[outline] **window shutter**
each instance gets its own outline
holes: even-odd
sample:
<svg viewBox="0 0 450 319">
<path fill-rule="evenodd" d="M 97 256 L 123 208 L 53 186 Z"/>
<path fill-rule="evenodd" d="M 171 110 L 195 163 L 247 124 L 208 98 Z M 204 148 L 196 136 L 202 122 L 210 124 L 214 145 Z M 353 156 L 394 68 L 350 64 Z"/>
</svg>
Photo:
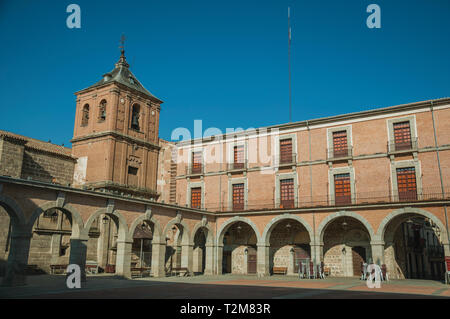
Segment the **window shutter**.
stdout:
<svg viewBox="0 0 450 319">
<path fill-rule="evenodd" d="M 232 190 L 233 210 L 243 210 L 244 208 L 244 185 L 243 183 L 241 184 L 233 184 L 232 186 Z"/>
<path fill-rule="evenodd" d="M 201 187 L 197 187 L 199 188 L 191 188 L 191 207 L 200 209 L 201 207 Z"/>
<path fill-rule="evenodd" d="M 287 163 L 291 163 L 293 162 L 292 147 L 292 139 L 282 139 L 284 140 L 280 140 L 280 163 L 282 164 Z"/>
<path fill-rule="evenodd" d="M 347 132 L 348 131 L 340 131 L 338 132 L 333 132 L 333 151 L 334 157 L 343 157 L 348 156 Z"/>
<path fill-rule="evenodd" d="M 412 168 L 397 168 L 397 182 L 398 188 L 399 200 L 404 201 L 413 200 L 417 200 L 417 188 L 416 181 L 415 168 L 411 167 Z"/>
<path fill-rule="evenodd" d="M 294 193 L 294 180 L 292 179 L 282 179 L 284 180 L 280 180 L 280 204 L 281 208 L 293 208 L 294 206 L 294 198 L 295 200 Z"/>
<path fill-rule="evenodd" d="M 393 126 L 394 132 L 394 136 L 395 150 L 399 150 L 410 149 L 412 145 L 411 140 L 410 123 L 411 122 L 407 121 L 406 122 L 394 123 Z"/>
<path fill-rule="evenodd" d="M 334 175 L 335 193 L 335 204 L 338 205 L 347 204 L 351 204 L 351 191 L 350 174 L 348 173 L 346 174 L 338 174 Z"/>
</svg>

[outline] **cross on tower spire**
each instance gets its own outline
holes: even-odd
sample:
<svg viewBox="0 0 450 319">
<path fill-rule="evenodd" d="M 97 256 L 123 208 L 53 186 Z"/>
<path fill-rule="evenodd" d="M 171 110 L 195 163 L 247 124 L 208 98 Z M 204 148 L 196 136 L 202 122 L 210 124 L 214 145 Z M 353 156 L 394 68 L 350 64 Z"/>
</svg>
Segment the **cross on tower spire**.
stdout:
<svg viewBox="0 0 450 319">
<path fill-rule="evenodd" d="M 120 41 L 121 46 L 120 44 L 119 48 L 121 49 L 121 55 L 118 62 L 116 63 L 116 67 L 122 66 L 128 68 L 129 66 L 130 65 L 126 62 L 124 46 L 125 42 L 126 39 L 124 34 L 122 34 Z"/>
<path fill-rule="evenodd" d="M 119 48 L 121 49 L 121 53 L 123 54 L 125 50 L 124 49 L 125 39 L 126 41 L 125 35 L 122 33 L 120 41 L 121 46 L 120 44 Z"/>
</svg>

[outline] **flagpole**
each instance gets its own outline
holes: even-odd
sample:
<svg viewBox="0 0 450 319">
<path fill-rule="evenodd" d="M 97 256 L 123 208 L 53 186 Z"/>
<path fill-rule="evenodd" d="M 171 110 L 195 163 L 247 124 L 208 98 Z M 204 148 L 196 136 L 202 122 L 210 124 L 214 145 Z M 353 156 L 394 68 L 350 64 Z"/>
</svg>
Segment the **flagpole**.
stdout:
<svg viewBox="0 0 450 319">
<path fill-rule="evenodd" d="M 291 77 L 291 35 L 290 16 L 290 7 L 288 7 L 288 63 L 289 83 L 289 122 L 292 122 L 292 96 Z"/>
</svg>

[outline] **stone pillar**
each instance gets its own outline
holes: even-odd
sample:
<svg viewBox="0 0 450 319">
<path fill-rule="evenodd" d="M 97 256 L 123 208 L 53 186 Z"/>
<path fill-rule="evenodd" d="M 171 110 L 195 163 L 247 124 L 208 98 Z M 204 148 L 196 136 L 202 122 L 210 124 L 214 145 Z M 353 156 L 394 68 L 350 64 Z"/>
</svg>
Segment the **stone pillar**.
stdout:
<svg viewBox="0 0 450 319">
<path fill-rule="evenodd" d="M 182 244 L 181 261 L 181 267 L 186 267 L 191 273 L 193 270 L 193 245 L 189 244 Z"/>
<path fill-rule="evenodd" d="M 204 247 L 201 247 L 197 246 L 197 247 L 193 249 L 193 267 L 192 271 L 195 273 L 197 273 L 201 272 L 202 264 L 203 260 L 202 259 L 203 255 L 203 251 Z"/>
<path fill-rule="evenodd" d="M 81 277 L 81 281 L 84 282 L 86 281 L 86 275 L 85 271 L 86 259 L 87 248 L 88 238 L 71 238 L 70 241 L 70 249 L 69 264 L 75 264 L 79 266 L 80 268 Z"/>
<path fill-rule="evenodd" d="M 318 244 L 313 243 L 311 245 L 310 243 L 311 251 L 311 259 L 315 265 L 319 265 L 320 263 L 324 261 L 323 254 L 323 243 L 316 243 Z"/>
<path fill-rule="evenodd" d="M 161 243 L 156 242 L 152 242 L 152 258 L 151 265 L 152 273 L 153 277 L 164 277 L 166 276 L 165 267 L 165 260 L 166 246 L 165 242 Z"/>
<path fill-rule="evenodd" d="M 108 240 L 109 238 L 108 233 L 110 230 L 110 223 L 112 222 L 109 218 L 108 221 L 104 222 L 102 218 L 99 217 L 100 221 L 99 225 L 100 235 L 97 240 L 97 258 L 99 266 L 105 269 L 106 269 L 107 262 L 109 251 L 108 252 L 109 244 Z"/>
<path fill-rule="evenodd" d="M 28 262 L 28 258 L 30 246 L 30 241 L 32 236 L 31 233 L 23 232 L 18 232 L 13 230 L 11 235 L 10 250 L 6 267 L 6 271 L 5 275 L 3 279 L 2 286 L 7 286 L 9 287 L 26 285 L 26 277 L 25 270 Z"/>
<path fill-rule="evenodd" d="M 223 273 L 223 244 L 217 246 L 217 254 L 216 258 L 217 266 L 217 275 L 222 275 Z"/>
<path fill-rule="evenodd" d="M 289 250 L 289 258 L 287 270 L 287 275 L 294 275 L 294 271 L 295 267 L 294 262 L 295 264 L 294 249 L 292 246 Z"/>
<path fill-rule="evenodd" d="M 214 273 L 214 251 L 215 253 L 214 247 L 215 249 L 214 245 L 208 243 L 204 249 L 206 249 L 205 259 L 205 266 L 204 275 L 213 275 Z"/>
<path fill-rule="evenodd" d="M 270 246 L 264 243 L 262 244 L 258 244 L 257 247 L 257 273 L 258 277 L 270 276 L 269 269 L 269 252 Z"/>
<path fill-rule="evenodd" d="M 371 247 L 372 257 L 372 262 L 380 266 L 385 263 L 384 258 L 384 249 L 385 245 L 384 241 L 371 241 L 370 243 Z"/>
<path fill-rule="evenodd" d="M 118 240 L 117 243 L 116 269 L 116 274 L 120 276 L 122 276 L 126 278 L 131 278 L 131 259 L 132 241 L 120 240 Z"/>
</svg>

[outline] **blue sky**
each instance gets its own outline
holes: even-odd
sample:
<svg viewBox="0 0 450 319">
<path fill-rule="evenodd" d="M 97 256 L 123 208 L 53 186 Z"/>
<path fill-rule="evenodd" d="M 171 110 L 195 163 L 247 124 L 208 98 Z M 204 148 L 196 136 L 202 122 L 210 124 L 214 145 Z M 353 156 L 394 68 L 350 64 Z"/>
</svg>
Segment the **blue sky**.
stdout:
<svg viewBox="0 0 450 319">
<path fill-rule="evenodd" d="M 169 139 L 174 128 L 185 127 L 193 131 L 194 119 L 203 119 L 203 128 L 214 127 L 221 129 L 258 127 L 288 122 L 287 6 L 291 6 L 292 34 L 293 121 L 298 121 L 430 99 L 450 96 L 450 0 L 386 1 L 375 0 L 317 1 L 247 1 L 243 0 L 211 1 L 96 1 L 78 0 L 62 1 L 2 0 L 0 4 L 1 60 L 0 92 L 1 96 L 0 129 L 56 143 L 68 145 L 73 133 L 75 98 L 73 93 L 98 81 L 102 75 L 112 69 L 119 56 L 118 42 L 122 33 L 126 35 L 126 55 L 134 74 L 148 90 L 163 101 L 159 137 Z M 81 29 L 67 29 L 66 24 L 66 6 L 76 2 L 81 8 Z M 370 29 L 366 27 L 367 5 L 377 3 L 381 9 L 381 29 Z"/>
</svg>

